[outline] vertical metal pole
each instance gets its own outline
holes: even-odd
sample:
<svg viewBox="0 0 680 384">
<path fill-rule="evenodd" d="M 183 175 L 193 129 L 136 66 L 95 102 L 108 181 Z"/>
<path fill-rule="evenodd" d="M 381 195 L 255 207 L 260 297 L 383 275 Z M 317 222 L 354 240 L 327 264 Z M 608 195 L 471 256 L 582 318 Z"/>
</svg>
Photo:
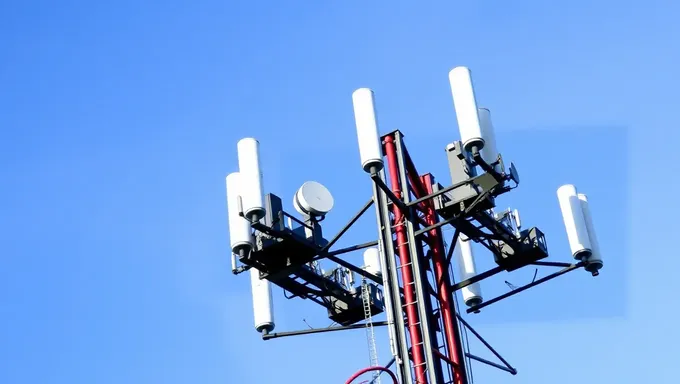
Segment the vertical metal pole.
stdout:
<svg viewBox="0 0 680 384">
<path fill-rule="evenodd" d="M 391 351 L 395 358 L 403 384 L 412 384 L 413 380 L 411 372 L 409 355 L 405 327 L 400 290 L 395 262 L 395 258 L 387 197 L 382 190 L 373 183 L 373 189 L 379 233 L 379 244 L 381 248 L 380 256 L 383 273 L 383 283 L 385 303 L 390 335 Z M 384 183 L 385 173 L 381 170 L 380 177 Z"/>
<path fill-rule="evenodd" d="M 406 217 L 406 212 L 402 212 L 398 204 L 393 204 L 394 224 L 397 237 L 397 249 L 399 254 L 405 300 L 405 308 L 417 383 L 427 384 L 426 368 L 429 364 L 425 356 L 428 352 L 423 340 L 429 340 L 428 333 L 421 334 L 422 319 L 419 315 L 418 304 L 419 298 L 417 293 L 423 289 L 416 281 L 420 281 L 413 272 L 415 269 L 413 263 L 418 261 L 415 251 L 410 253 L 410 249 L 413 245 L 406 232 L 409 222 Z M 394 139 L 388 135 L 385 139 L 385 150 L 388 161 L 391 189 L 396 197 L 403 200 L 408 196 L 408 190 L 402 191 L 400 180 L 400 169 L 397 158 L 397 148 Z M 437 383 L 433 380 L 432 384 Z"/>
<path fill-rule="evenodd" d="M 454 380 L 455 384 L 462 384 L 467 383 L 463 352 L 458 326 L 455 303 L 450 287 L 450 276 L 448 272 L 448 265 L 446 265 L 445 251 L 440 228 L 429 231 L 430 247 L 432 251 L 433 272 L 437 283 L 437 292 L 441 310 L 444 326 L 444 332 L 446 339 L 449 358 L 458 366 L 454 368 Z M 426 202 L 427 207 L 426 220 L 429 225 L 433 225 L 439 221 L 431 200 Z M 425 193 L 429 194 L 433 192 L 433 182 L 431 174 L 421 177 L 425 188 Z M 451 244 L 450 247 L 455 247 L 455 244 Z"/>
</svg>

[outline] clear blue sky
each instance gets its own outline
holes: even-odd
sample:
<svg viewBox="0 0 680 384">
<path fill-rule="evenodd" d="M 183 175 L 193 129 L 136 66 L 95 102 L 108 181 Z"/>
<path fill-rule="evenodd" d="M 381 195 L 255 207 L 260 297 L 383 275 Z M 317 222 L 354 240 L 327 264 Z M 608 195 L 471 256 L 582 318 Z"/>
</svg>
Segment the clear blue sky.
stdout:
<svg viewBox="0 0 680 384">
<path fill-rule="evenodd" d="M 368 362 L 363 331 L 261 342 L 252 328 L 248 275 L 234 277 L 229 269 L 224 176 L 237 169 L 235 146 L 240 137 L 255 136 L 262 142 L 266 188 L 289 201 L 299 184 L 312 178 L 329 186 L 338 203 L 326 226 L 330 234 L 370 196 L 370 186 L 359 166 L 350 96 L 355 87 L 374 88 L 383 132 L 400 128 L 421 171 L 432 170 L 444 184 L 448 181 L 443 146 L 458 137 L 447 78 L 450 68 L 464 64 L 472 69 L 481 105 L 491 108 L 500 148 L 519 167 L 523 185 L 501 203 L 522 209 L 524 221 L 545 228 L 553 260 L 570 260 L 554 189 L 571 181 L 590 196 L 606 266 L 597 280 L 579 271 L 468 318 L 521 372 L 515 377 L 475 364 L 475 383 L 675 383 L 678 301 L 677 200 L 678 97 L 680 64 L 678 6 L 670 1 L 481 2 L 477 1 L 316 1 L 90 2 L 7 1 L 0 5 L 0 380 L 1 384 L 178 383 L 340 383 Z M 286 301 L 276 292 L 277 330 L 290 330 L 329 324 L 313 303 Z M 506 290 L 505 279 L 519 286 L 534 274 L 526 270 L 485 285 L 486 298 Z M 372 239 L 374 219 L 370 216 L 348 235 L 347 243 Z M 382 360 L 388 360 L 386 343 L 378 345 Z"/>
</svg>

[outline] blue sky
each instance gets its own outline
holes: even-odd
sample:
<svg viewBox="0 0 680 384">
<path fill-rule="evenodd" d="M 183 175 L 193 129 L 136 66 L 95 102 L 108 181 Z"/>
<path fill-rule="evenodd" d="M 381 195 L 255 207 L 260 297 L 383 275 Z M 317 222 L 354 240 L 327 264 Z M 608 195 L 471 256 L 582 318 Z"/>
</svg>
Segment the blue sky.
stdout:
<svg viewBox="0 0 680 384">
<path fill-rule="evenodd" d="M 336 207 L 326 226 L 331 234 L 370 196 L 370 186 L 359 166 L 350 95 L 355 88 L 367 86 L 375 89 L 382 131 L 401 129 L 420 170 L 429 170 L 448 183 L 443 147 L 458 137 L 447 78 L 449 69 L 462 64 L 472 69 L 480 104 L 491 108 L 500 150 L 519 167 L 523 184 L 502 203 L 522 210 L 524 221 L 545 229 L 553 260 L 568 260 L 566 236 L 561 226 L 555 188 L 571 181 L 590 197 L 606 265 L 597 280 L 580 271 L 493 306 L 468 320 L 521 372 L 515 377 L 475 364 L 476 383 L 671 383 L 679 334 L 676 324 L 679 263 L 673 241 L 678 203 L 674 197 L 678 142 L 677 90 L 680 86 L 677 5 L 670 1 L 466 2 L 345 1 L 235 2 L 222 1 L 142 3 L 122 0 L 111 5 L 73 0 L 55 4 L 43 0 L 0 4 L 0 362 L 1 383 L 340 383 L 369 362 L 363 331 L 261 342 L 253 329 L 248 276 L 234 277 L 229 270 L 224 176 L 236 169 L 236 140 L 249 135 L 261 140 L 266 188 L 288 201 L 300 183 L 312 179 L 325 183 L 336 196 Z M 330 324 L 312 303 L 285 300 L 276 292 L 277 331 Z M 518 286 L 534 273 L 526 270 L 485 285 L 487 296 L 504 291 L 505 278 Z M 371 240 L 374 222 L 369 215 L 345 242 Z M 388 360 L 386 343 L 377 346 L 383 360 Z"/>
</svg>

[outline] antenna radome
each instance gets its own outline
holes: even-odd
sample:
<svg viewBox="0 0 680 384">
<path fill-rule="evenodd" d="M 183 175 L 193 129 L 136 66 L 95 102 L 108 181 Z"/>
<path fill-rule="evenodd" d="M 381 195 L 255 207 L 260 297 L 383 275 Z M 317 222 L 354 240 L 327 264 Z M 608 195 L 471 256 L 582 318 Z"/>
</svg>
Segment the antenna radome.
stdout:
<svg viewBox="0 0 680 384">
<path fill-rule="evenodd" d="M 484 146 L 481 152 L 482 157 L 487 163 L 491 164 L 497 161 L 498 157 L 498 152 L 496 144 L 494 127 L 492 123 L 490 110 L 486 108 L 479 108 L 478 111 L 481 133 L 484 140 Z M 500 163 L 493 168 L 498 172 L 502 172 Z"/>
<path fill-rule="evenodd" d="M 461 233 L 459 234 L 458 243 L 459 251 L 455 252 L 457 257 L 456 259 L 460 275 L 459 280 L 462 281 L 469 279 L 477 274 L 473 251 L 471 241 L 467 236 Z M 479 282 L 475 282 L 461 289 L 461 290 L 465 304 L 470 307 L 480 304 L 483 300 L 481 289 Z"/>
<path fill-rule="evenodd" d="M 364 251 L 363 255 L 364 261 L 364 269 L 365 271 L 377 276 L 380 277 L 382 276 L 382 271 L 380 261 L 380 253 L 378 248 L 369 248 Z"/>
<path fill-rule="evenodd" d="M 480 124 L 477 105 L 470 70 L 466 67 L 459 66 L 453 69 L 449 72 L 449 78 L 456 116 L 463 147 L 469 152 L 474 145 L 480 150 L 484 148 L 485 142 Z"/>
<path fill-rule="evenodd" d="M 603 267 L 603 262 L 599 247 L 599 244 L 594 227 L 588 200 L 586 194 L 579 193 L 578 198 L 580 201 L 585 222 L 591 245 L 591 256 L 586 260 L 588 263 L 585 267 L 586 270 L 590 272 L 595 276 L 599 274 L 599 270 Z"/>
<path fill-rule="evenodd" d="M 250 269 L 251 281 L 251 289 L 253 302 L 254 324 L 256 330 L 261 333 L 270 333 L 274 330 L 275 326 L 273 311 L 273 304 L 271 292 L 271 286 L 269 281 L 265 279 L 260 279 L 260 272 L 254 267 Z"/>
<path fill-rule="evenodd" d="M 365 172 L 372 173 L 376 173 L 383 168 L 382 146 L 380 141 L 373 90 L 367 88 L 361 88 L 354 91 L 352 96 L 359 149 L 362 166 Z"/>
<path fill-rule="evenodd" d="M 578 197 L 575 185 L 568 184 L 558 188 L 557 193 L 563 219 L 569 242 L 571 252 L 574 259 L 580 260 L 591 256 L 592 250 L 591 244 L 585 220 L 581 206 L 581 202 Z"/>
<path fill-rule="evenodd" d="M 260 168 L 259 153 L 259 142 L 253 138 L 244 138 L 239 141 L 237 145 L 239 172 L 241 175 L 241 195 L 243 207 L 243 211 L 246 218 L 252 222 L 259 221 L 265 214 L 263 194 L 263 186 L 262 173 Z"/>
<path fill-rule="evenodd" d="M 227 202 L 229 228 L 230 244 L 232 252 L 237 255 L 243 256 L 251 249 L 252 245 L 251 224 L 244 218 L 239 215 L 238 199 L 240 195 L 241 177 L 240 173 L 235 172 L 230 174 L 226 178 Z"/>
<path fill-rule="evenodd" d="M 521 225 L 521 221 L 520 214 L 518 209 L 514 209 L 512 213 L 513 214 L 517 229 L 520 230 L 522 226 Z"/>
</svg>

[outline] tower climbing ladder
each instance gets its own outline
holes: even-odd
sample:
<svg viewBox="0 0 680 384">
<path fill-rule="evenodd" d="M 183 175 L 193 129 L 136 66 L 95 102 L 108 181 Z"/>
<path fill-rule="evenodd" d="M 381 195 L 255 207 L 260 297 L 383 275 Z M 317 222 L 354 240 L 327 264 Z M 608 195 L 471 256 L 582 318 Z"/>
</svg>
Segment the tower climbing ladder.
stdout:
<svg viewBox="0 0 680 384">
<path fill-rule="evenodd" d="M 369 292 L 368 284 L 365 278 L 362 278 L 361 290 L 362 296 L 365 319 L 367 339 L 369 354 L 370 366 L 374 367 L 379 365 L 377 349 L 372 318 L 370 293 Z M 373 383 L 380 384 L 379 371 L 374 374 Z"/>
</svg>

